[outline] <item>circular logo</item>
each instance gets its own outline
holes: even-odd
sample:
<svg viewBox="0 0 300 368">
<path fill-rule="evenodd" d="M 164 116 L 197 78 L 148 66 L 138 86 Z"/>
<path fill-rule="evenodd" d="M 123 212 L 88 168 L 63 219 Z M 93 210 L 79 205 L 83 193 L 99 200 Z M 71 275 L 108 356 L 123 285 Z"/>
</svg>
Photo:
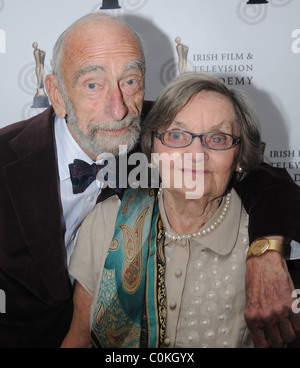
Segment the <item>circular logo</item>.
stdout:
<svg viewBox="0 0 300 368">
<path fill-rule="evenodd" d="M 20 71 L 18 77 L 18 84 L 21 90 L 26 93 L 32 95 L 34 95 L 37 89 L 37 78 L 35 70 L 36 67 L 34 62 L 33 62 L 26 64 Z M 51 69 L 50 67 L 45 65 L 45 75 L 51 73 Z"/>
<path fill-rule="evenodd" d="M 160 81 L 163 86 L 165 86 L 170 82 L 177 76 L 178 72 L 178 62 L 173 59 L 170 59 L 164 63 L 161 68 L 160 73 Z"/>
<path fill-rule="evenodd" d="M 134 11 L 138 11 L 141 9 L 147 4 L 148 0 L 120 0 L 120 4 L 123 9 L 124 7 L 124 10 L 130 12 Z"/>
<path fill-rule="evenodd" d="M 278 7 L 282 7 L 287 5 L 291 3 L 293 1 L 291 0 L 269 0 L 270 4 L 273 6 Z"/>
<path fill-rule="evenodd" d="M 251 25 L 259 24 L 260 23 L 264 21 L 267 15 L 267 6 L 257 5 L 255 4 L 251 5 L 247 4 L 244 0 L 241 0 L 238 6 L 237 10 L 237 14 L 240 19 L 245 23 Z"/>
</svg>

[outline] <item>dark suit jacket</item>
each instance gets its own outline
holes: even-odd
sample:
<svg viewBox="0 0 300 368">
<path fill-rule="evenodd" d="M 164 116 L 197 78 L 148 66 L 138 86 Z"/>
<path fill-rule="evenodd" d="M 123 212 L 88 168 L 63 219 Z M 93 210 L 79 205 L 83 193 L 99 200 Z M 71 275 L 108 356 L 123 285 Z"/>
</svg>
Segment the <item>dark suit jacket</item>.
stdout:
<svg viewBox="0 0 300 368">
<path fill-rule="evenodd" d="M 72 312 L 72 292 L 65 262 L 64 236 L 62 222 L 62 210 L 59 191 L 58 171 L 55 152 L 54 137 L 53 111 L 50 107 L 42 114 L 23 122 L 11 125 L 1 130 L 0 139 L 0 279 L 0 287 L 6 294 L 6 314 L 0 314 L 0 346 L 59 346 L 61 340 L 68 329 Z"/>
<path fill-rule="evenodd" d="M 6 294 L 6 313 L 0 314 L 0 347 L 58 347 L 68 330 L 72 314 L 72 288 L 65 263 L 64 235 L 57 163 L 54 139 L 53 110 L 50 106 L 44 113 L 28 120 L 11 125 L 0 130 L 0 287 Z M 250 240 L 262 235 L 279 234 L 289 236 L 300 241 L 299 228 L 300 189 L 289 178 L 285 172 L 266 166 L 249 175 L 243 183 L 237 187 L 247 211 L 250 215 Z M 278 220 L 277 211 L 281 211 L 282 207 L 287 221 Z M 151 104 L 145 103 L 144 115 Z M 273 214 L 274 221 L 264 221 Z M 267 181 L 262 191 L 262 181 Z M 260 199 L 264 199 L 264 206 L 261 205 Z"/>
</svg>

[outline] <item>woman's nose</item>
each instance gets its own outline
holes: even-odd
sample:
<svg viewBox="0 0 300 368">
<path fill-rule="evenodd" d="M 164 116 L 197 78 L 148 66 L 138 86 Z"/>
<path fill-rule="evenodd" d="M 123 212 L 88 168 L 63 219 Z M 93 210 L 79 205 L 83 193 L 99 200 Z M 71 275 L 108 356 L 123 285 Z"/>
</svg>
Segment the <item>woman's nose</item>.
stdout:
<svg viewBox="0 0 300 368">
<path fill-rule="evenodd" d="M 199 161 L 199 154 L 203 154 L 203 156 L 202 160 L 204 160 L 208 157 L 207 150 L 202 144 L 200 137 L 195 137 L 192 142 L 187 148 L 187 152 L 191 153 L 192 155 L 193 160 L 198 161 Z"/>
</svg>

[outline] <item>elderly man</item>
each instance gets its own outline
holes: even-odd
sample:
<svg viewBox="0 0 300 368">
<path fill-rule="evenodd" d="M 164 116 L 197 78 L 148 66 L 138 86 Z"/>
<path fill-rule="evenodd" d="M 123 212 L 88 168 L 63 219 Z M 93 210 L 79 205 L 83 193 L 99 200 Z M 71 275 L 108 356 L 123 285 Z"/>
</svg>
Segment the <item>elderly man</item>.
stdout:
<svg viewBox="0 0 300 368">
<path fill-rule="evenodd" d="M 56 347 L 60 345 L 69 328 L 73 310 L 72 299 L 72 285 L 67 269 L 70 256 L 73 250 L 77 231 L 82 221 L 95 206 L 97 199 L 102 200 L 115 193 L 107 188 L 103 190 L 94 182 L 72 187 L 79 175 L 77 171 L 85 171 L 83 161 L 93 165 L 99 153 L 106 152 L 117 154 L 119 145 L 127 144 L 132 150 L 139 135 L 139 119 L 142 114 L 144 93 L 144 57 L 140 41 L 136 34 L 119 20 L 100 14 L 92 14 L 82 18 L 69 27 L 59 39 L 54 49 L 53 60 L 53 74 L 46 77 L 45 83 L 52 106 L 43 113 L 31 119 L 8 126 L 0 131 L 0 224 L 0 288 L 6 292 L 6 313 L 0 315 L 0 347 Z M 292 283 L 280 255 L 268 251 L 263 257 L 247 260 L 247 288 L 249 296 L 249 320 L 253 327 L 253 335 L 261 345 L 267 344 L 280 345 L 295 338 L 294 327 L 290 320 Z M 266 235 L 277 234 L 299 240 L 293 209 L 299 207 L 299 190 L 284 171 L 263 167 L 253 176 L 249 176 L 239 190 L 250 215 L 251 240 Z M 275 284 L 278 298 L 271 294 L 267 305 L 277 302 L 275 312 L 265 309 L 263 295 L 269 294 Z M 286 211 L 285 205 L 273 204 L 272 199 L 280 196 L 291 212 Z M 266 232 L 260 224 L 262 219 L 267 220 Z M 261 307 L 267 316 L 256 314 Z M 269 209 L 260 218 L 262 207 Z M 280 213 L 285 220 L 282 225 Z M 272 334 L 276 328 L 276 336 Z"/>
</svg>

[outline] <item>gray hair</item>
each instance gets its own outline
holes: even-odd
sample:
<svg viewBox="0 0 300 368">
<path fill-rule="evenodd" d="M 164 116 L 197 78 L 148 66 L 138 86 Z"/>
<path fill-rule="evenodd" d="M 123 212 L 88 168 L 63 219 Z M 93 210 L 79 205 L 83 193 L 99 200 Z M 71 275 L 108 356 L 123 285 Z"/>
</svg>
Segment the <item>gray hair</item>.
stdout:
<svg viewBox="0 0 300 368">
<path fill-rule="evenodd" d="M 154 133 L 160 131 L 167 130 L 177 114 L 201 91 L 214 91 L 229 98 L 235 110 L 237 125 L 241 139 L 237 158 L 240 166 L 246 172 L 255 168 L 262 162 L 263 158 L 264 143 L 261 140 L 257 119 L 250 99 L 243 91 L 234 89 L 229 89 L 218 79 L 209 75 L 192 72 L 187 72 L 174 79 L 162 92 L 154 104 L 145 121 L 142 127 L 141 140 L 142 149 L 150 162 L 153 149 Z"/>
<path fill-rule="evenodd" d="M 141 62 L 142 62 L 141 66 L 144 80 L 146 71 L 145 62 L 145 54 L 144 49 L 143 42 L 141 38 L 123 19 L 116 17 L 103 13 L 90 13 L 80 18 L 73 23 L 60 35 L 55 44 L 53 49 L 52 62 L 52 73 L 56 78 L 61 89 L 65 96 L 64 85 L 60 67 L 61 58 L 63 50 L 66 37 L 75 27 L 82 24 L 93 23 L 100 23 L 109 20 L 118 24 L 122 25 L 130 31 L 136 38 L 139 44 L 140 49 L 142 58 Z"/>
</svg>

